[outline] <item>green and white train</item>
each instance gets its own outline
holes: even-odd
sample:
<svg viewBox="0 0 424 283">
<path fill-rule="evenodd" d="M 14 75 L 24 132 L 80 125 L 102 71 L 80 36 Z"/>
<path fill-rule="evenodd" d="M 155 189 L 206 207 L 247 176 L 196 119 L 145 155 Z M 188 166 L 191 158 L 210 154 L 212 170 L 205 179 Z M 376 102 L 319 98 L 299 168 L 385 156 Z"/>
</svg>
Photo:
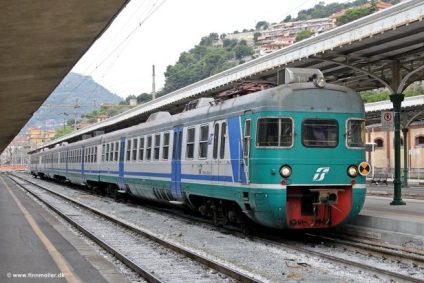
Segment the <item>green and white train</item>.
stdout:
<svg viewBox="0 0 424 283">
<path fill-rule="evenodd" d="M 69 144 L 63 144 L 50 149 L 42 149 L 32 154 L 30 168 L 32 175 L 80 184 L 115 194 L 122 193 L 145 199 L 185 206 L 212 218 L 216 221 L 244 223 L 247 218 L 261 225 L 279 229 L 317 229 L 334 227 L 356 216 L 363 206 L 366 193 L 366 176 L 371 169 L 365 161 L 365 114 L 363 101 L 359 95 L 352 90 L 341 86 L 326 84 L 320 70 L 304 69 L 285 69 L 284 83 L 274 87 L 264 87 L 259 84 L 254 84 L 259 91 L 240 96 L 234 95 L 223 96 L 219 99 L 203 98 L 190 102 L 182 113 L 172 115 L 167 112 L 153 113 L 145 123 Z"/>
</svg>

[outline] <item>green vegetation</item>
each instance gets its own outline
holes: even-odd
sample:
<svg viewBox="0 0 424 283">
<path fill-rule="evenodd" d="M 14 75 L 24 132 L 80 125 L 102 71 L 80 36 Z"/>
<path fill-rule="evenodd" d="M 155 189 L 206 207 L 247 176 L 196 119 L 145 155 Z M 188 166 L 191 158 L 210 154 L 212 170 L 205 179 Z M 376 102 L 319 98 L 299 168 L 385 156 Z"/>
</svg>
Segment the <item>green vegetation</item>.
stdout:
<svg viewBox="0 0 424 283">
<path fill-rule="evenodd" d="M 283 22 L 298 21 L 313 19 L 329 17 L 333 14 L 343 10 L 343 9 L 347 9 L 361 6 L 369 2 L 371 2 L 367 0 L 357 0 L 346 3 L 331 3 L 326 6 L 324 2 L 320 2 L 312 8 L 299 11 L 297 18 L 291 18 L 291 16 L 287 16 Z M 399 3 L 401 0 L 386 0 L 381 2 L 389 3 L 393 5 Z M 371 0 L 372 7 L 373 5 L 378 0 Z"/>
<path fill-rule="evenodd" d="M 215 33 L 211 33 L 210 35 L 202 38 L 199 44 L 189 51 L 181 53 L 179 59 L 175 65 L 169 65 L 166 70 L 165 75 L 165 84 L 163 90 L 158 92 L 157 96 L 161 96 L 199 81 L 213 75 L 233 67 L 244 62 L 244 58 L 254 54 L 253 48 L 247 45 L 246 40 L 226 39 L 225 36 L 222 45 L 216 44 L 220 37 Z"/>
<path fill-rule="evenodd" d="M 390 92 L 387 90 L 368 90 L 370 91 L 365 91 L 360 93 L 361 96 L 364 102 L 365 103 L 369 103 L 387 100 L 390 100 Z M 406 97 L 410 97 L 424 94 L 424 82 L 419 82 L 421 83 L 415 83 L 407 88 L 403 93 Z"/>
<path fill-rule="evenodd" d="M 66 125 L 65 127 L 61 127 L 56 129 L 56 133 L 54 137 L 52 138 L 55 139 L 56 139 L 71 133 L 73 130 L 74 129 L 73 126 Z"/>
<path fill-rule="evenodd" d="M 299 42 L 310 37 L 314 34 L 314 32 L 307 30 L 303 30 L 297 34 L 295 40 L 297 41 L 295 42 Z"/>
</svg>

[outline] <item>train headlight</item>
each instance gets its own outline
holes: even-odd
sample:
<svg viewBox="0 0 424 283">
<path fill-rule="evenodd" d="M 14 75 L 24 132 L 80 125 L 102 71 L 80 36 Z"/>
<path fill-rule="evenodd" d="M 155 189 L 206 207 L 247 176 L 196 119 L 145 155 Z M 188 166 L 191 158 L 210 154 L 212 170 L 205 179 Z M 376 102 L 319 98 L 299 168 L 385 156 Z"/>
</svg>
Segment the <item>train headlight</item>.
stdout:
<svg viewBox="0 0 424 283">
<path fill-rule="evenodd" d="M 358 168 L 354 165 L 350 165 L 347 170 L 347 174 L 351 177 L 353 178 L 357 176 L 358 174 Z"/>
<path fill-rule="evenodd" d="M 284 178 L 287 178 L 291 176 L 292 172 L 292 171 L 291 167 L 287 165 L 283 165 L 280 169 L 279 171 L 280 175 Z"/>
<path fill-rule="evenodd" d="M 326 81 L 324 77 L 322 77 L 318 76 L 315 80 L 314 78 L 314 84 L 318 87 L 322 88 L 326 85 Z"/>
</svg>

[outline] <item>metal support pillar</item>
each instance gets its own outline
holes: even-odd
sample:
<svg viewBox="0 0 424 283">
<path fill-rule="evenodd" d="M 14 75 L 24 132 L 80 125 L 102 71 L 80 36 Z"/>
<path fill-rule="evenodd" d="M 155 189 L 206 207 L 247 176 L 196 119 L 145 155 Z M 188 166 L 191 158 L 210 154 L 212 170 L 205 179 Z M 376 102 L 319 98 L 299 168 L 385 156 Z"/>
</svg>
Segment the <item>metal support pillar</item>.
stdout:
<svg viewBox="0 0 424 283">
<path fill-rule="evenodd" d="M 409 130 L 408 128 L 402 128 L 403 138 L 404 159 L 403 176 L 403 182 L 402 186 L 405 188 L 409 187 L 408 182 L 408 148 L 407 150 L 408 139 L 407 135 Z"/>
<path fill-rule="evenodd" d="M 394 135 L 395 139 L 394 150 L 395 159 L 394 190 L 394 194 L 393 201 L 389 204 L 394 205 L 405 205 L 406 203 L 402 201 L 401 192 L 401 171 L 400 140 L 400 118 L 401 104 L 404 99 L 404 94 L 390 94 L 390 99 L 393 104 L 394 112 Z"/>
</svg>

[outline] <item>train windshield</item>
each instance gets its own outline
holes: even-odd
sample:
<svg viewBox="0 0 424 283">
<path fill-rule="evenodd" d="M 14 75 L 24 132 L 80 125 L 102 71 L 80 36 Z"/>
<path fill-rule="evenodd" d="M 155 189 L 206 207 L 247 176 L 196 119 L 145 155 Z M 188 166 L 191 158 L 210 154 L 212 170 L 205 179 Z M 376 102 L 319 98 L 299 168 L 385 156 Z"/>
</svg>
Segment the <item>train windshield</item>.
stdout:
<svg viewBox="0 0 424 283">
<path fill-rule="evenodd" d="M 289 118 L 285 118 L 279 117 L 277 118 L 264 118 L 258 119 L 257 130 L 257 134 L 256 145 L 262 147 L 288 147 L 292 146 L 293 142 L 293 121 Z"/>
<path fill-rule="evenodd" d="M 349 119 L 348 121 L 347 119 L 346 132 L 346 142 L 348 147 L 358 147 L 362 148 L 365 147 L 365 120 L 361 119 Z"/>
<path fill-rule="evenodd" d="M 336 147 L 338 144 L 338 124 L 337 120 L 333 119 L 305 119 L 302 124 L 302 144 L 306 147 Z"/>
</svg>

